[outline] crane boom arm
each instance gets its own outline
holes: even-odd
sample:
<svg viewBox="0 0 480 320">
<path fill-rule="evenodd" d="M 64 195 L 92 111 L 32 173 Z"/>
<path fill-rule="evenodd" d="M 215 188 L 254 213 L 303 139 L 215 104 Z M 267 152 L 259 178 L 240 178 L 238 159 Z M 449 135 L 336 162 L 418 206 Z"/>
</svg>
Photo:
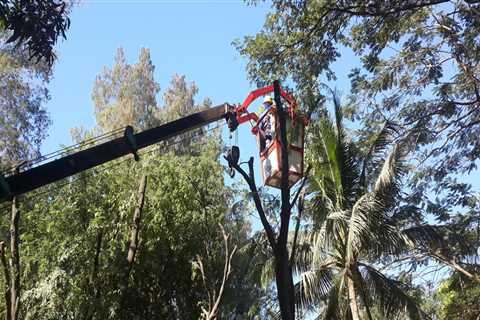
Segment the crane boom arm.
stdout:
<svg viewBox="0 0 480 320">
<path fill-rule="evenodd" d="M 4 178 L 3 185 L 0 189 L 0 203 L 14 196 L 25 193 L 83 171 L 100 165 L 131 153 L 136 154 L 136 150 L 138 150 L 188 131 L 211 123 L 226 117 L 232 106 L 227 104 L 223 104 L 195 113 L 148 130 L 133 134 L 133 131 L 129 134 L 66 156 L 26 170 L 16 173 Z"/>
</svg>

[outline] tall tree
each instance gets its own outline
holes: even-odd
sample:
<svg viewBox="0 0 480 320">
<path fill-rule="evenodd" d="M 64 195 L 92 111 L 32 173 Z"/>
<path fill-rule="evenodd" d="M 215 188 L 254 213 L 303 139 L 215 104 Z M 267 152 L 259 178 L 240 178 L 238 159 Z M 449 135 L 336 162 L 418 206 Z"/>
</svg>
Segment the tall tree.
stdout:
<svg viewBox="0 0 480 320">
<path fill-rule="evenodd" d="M 390 278 L 379 270 L 377 266 L 389 256 L 400 256 L 418 241 L 411 232 L 395 224 L 395 212 L 400 200 L 400 179 L 405 172 L 405 146 L 395 144 L 387 156 L 386 149 L 389 145 L 391 129 L 388 124 L 371 146 L 368 155 L 363 158 L 348 137 L 342 123 L 342 114 L 337 100 L 335 111 L 336 120 L 333 124 L 327 115 L 314 127 L 309 148 L 309 161 L 312 165 L 312 174 L 309 180 L 309 191 L 312 203 L 308 209 L 314 226 L 302 235 L 302 243 L 297 266 L 298 270 L 307 270 L 301 274 L 298 287 L 299 303 L 303 308 L 323 310 L 322 319 L 341 319 L 350 318 L 356 320 L 363 318 L 372 319 L 373 310 L 377 309 L 384 319 L 404 313 L 412 319 L 421 319 L 425 316 L 413 299 L 406 294 L 402 283 Z M 325 308 L 318 308 L 326 301 Z"/>
<path fill-rule="evenodd" d="M 47 66 L 43 63 L 35 64 L 28 60 L 25 51 L 9 46 L 1 46 L 0 51 L 0 85 L 3 89 L 0 93 L 0 169 L 5 169 L 13 166 L 22 161 L 36 158 L 39 154 L 40 144 L 46 136 L 46 133 L 50 120 L 43 104 L 49 100 L 49 95 L 47 84 L 50 78 L 50 73 Z"/>
<path fill-rule="evenodd" d="M 194 101 L 199 89 L 194 82 L 190 83 L 187 83 L 185 76 L 174 74 L 171 79 L 170 85 L 165 92 L 163 96 L 163 100 L 164 106 L 159 110 L 158 117 L 161 123 L 172 121 L 184 116 L 191 114 L 210 107 L 212 102 L 206 97 L 200 105 Z M 195 130 L 184 133 L 167 141 L 166 144 L 177 144 L 174 148 L 178 154 L 189 152 L 189 153 L 198 152 L 202 148 L 197 148 L 192 143 L 193 140 L 200 142 L 197 138 L 202 135 L 204 129 L 200 128 Z"/>
<path fill-rule="evenodd" d="M 46 86 L 50 78 L 49 66 L 42 62 L 36 64 L 28 60 L 26 52 L 22 48 L 3 45 L 0 49 L 0 84 L 3 89 L 0 94 L 0 170 L 6 170 L 11 172 L 1 172 L 8 174 L 21 169 L 21 162 L 35 158 L 39 155 L 40 144 L 46 136 L 46 130 L 50 122 L 49 118 L 42 104 L 49 99 L 48 90 Z M 11 319 L 18 319 L 21 305 L 21 288 L 20 239 L 20 199 L 15 196 L 12 200 L 9 231 L 10 235 L 10 254 L 9 265 L 4 265 L 5 279 L 9 278 L 11 283 L 5 283 L 5 294 L 12 295 L 6 302 L 6 318 Z"/>
<path fill-rule="evenodd" d="M 337 79 L 331 64 L 342 59 L 342 51 L 348 47 L 362 62 L 350 74 L 352 88 L 350 118 L 362 123 L 357 132 L 362 149 L 367 152 L 368 146 L 387 119 L 400 125 L 396 138 L 408 138 L 416 145 L 410 161 L 413 166 L 409 173 L 413 179 L 408 179 L 408 206 L 420 221 L 428 214 L 436 218 L 436 222 L 445 228 L 445 247 L 439 251 L 443 257 L 436 259 L 452 267 L 461 267 L 469 258 L 478 261 L 478 220 L 478 197 L 463 177 L 477 169 L 480 147 L 477 137 L 480 132 L 479 68 L 480 50 L 478 39 L 480 3 L 476 1 L 419 0 L 382 2 L 349 0 L 345 1 L 322 0 L 314 1 L 279 1 L 273 1 L 272 10 L 266 18 L 264 26 L 260 32 L 235 43 L 240 53 L 248 58 L 247 71 L 252 82 L 265 83 L 277 77 L 290 79 L 307 111 L 318 110 L 325 95 L 323 82 Z"/>
<path fill-rule="evenodd" d="M 130 125 L 137 130 L 143 130 L 151 127 L 156 124 L 156 117 L 157 107 L 156 96 L 160 89 L 159 85 L 154 78 L 154 66 L 151 60 L 149 50 L 144 48 L 141 49 L 137 63 L 130 65 L 126 61 L 123 49 L 119 48 L 115 57 L 114 66 L 110 69 L 106 68 L 96 77 L 92 93 L 92 99 L 94 103 L 94 112 L 98 129 L 102 132 L 107 132 Z"/>
<path fill-rule="evenodd" d="M 282 319 L 287 320 L 296 319 L 295 304 L 295 298 L 293 277 L 294 275 L 292 267 L 291 252 L 295 250 L 295 245 L 290 251 L 287 245 L 288 243 L 289 228 L 292 211 L 297 201 L 299 193 L 303 187 L 304 179 L 296 194 L 291 197 L 289 179 L 289 152 L 288 147 L 290 144 L 291 135 L 287 134 L 287 112 L 281 101 L 279 81 L 277 79 L 273 84 L 275 100 L 278 119 L 278 133 L 276 138 L 279 142 L 280 156 L 278 160 L 281 164 L 280 169 L 281 173 L 280 190 L 281 198 L 279 212 L 279 220 L 275 224 L 268 220 L 265 208 L 261 198 L 261 194 L 258 189 L 255 180 L 253 165 L 254 158 L 250 157 L 248 164 L 248 174 L 233 157 L 229 156 L 225 157 L 231 167 L 241 174 L 248 186 L 267 238 L 273 258 L 273 264 L 275 268 L 275 280 L 278 303 Z"/>
</svg>

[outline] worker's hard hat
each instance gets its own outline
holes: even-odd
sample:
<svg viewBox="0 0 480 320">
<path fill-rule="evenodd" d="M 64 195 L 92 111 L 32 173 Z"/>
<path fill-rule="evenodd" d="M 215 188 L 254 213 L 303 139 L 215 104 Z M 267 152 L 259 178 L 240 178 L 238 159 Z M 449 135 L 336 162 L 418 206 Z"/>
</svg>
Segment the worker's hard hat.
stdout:
<svg viewBox="0 0 480 320">
<path fill-rule="evenodd" d="M 264 98 L 263 102 L 266 103 L 274 104 L 273 103 L 273 101 L 271 96 L 267 95 L 264 97 Z"/>
</svg>

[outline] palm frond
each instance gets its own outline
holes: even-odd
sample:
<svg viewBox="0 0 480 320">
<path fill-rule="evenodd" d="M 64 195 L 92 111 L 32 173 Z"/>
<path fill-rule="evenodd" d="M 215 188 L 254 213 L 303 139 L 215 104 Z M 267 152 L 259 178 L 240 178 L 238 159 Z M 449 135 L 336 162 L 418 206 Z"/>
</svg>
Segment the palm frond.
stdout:
<svg viewBox="0 0 480 320">
<path fill-rule="evenodd" d="M 335 113 L 336 136 L 337 140 L 336 147 L 336 156 L 340 174 L 340 179 L 342 195 L 342 199 L 347 202 L 341 207 L 350 207 L 357 198 L 359 175 L 359 163 L 355 155 L 354 145 L 347 140 L 347 135 L 343 125 L 343 117 L 342 108 L 338 96 L 333 92 L 333 98 Z"/>
<path fill-rule="evenodd" d="M 341 182 L 341 173 L 339 160 L 337 156 L 337 135 L 331 120 L 327 118 L 323 118 L 320 122 L 319 132 L 318 132 L 320 139 L 318 146 L 323 149 L 323 159 L 325 170 L 323 182 L 323 186 L 329 196 L 335 204 L 340 203 L 342 201 L 341 197 L 343 193 Z"/>
<path fill-rule="evenodd" d="M 323 188 L 319 188 L 317 192 L 315 192 L 311 200 L 306 207 L 308 213 L 312 218 L 314 225 L 314 229 L 317 229 L 322 226 L 325 221 L 327 217 L 328 213 L 335 210 L 335 205 L 332 201 L 330 197 L 328 196 Z"/>
<path fill-rule="evenodd" d="M 370 295 L 376 299 L 384 318 L 389 318 L 397 316 L 399 313 L 407 315 L 412 319 L 428 319 L 428 317 L 421 309 L 412 298 L 407 295 L 402 287 L 402 283 L 387 277 L 371 266 L 364 264 L 360 264 L 361 268 L 360 272 L 368 288 Z"/>
<path fill-rule="evenodd" d="M 327 306 L 325 310 L 323 319 L 328 320 L 338 320 L 342 319 L 342 314 L 341 310 L 342 306 L 342 299 L 344 288 L 344 276 L 339 275 L 334 282 L 334 284 L 331 289 L 328 296 L 328 301 Z"/>
<path fill-rule="evenodd" d="M 406 154 L 403 146 L 399 144 L 395 145 L 385 161 L 379 174 L 375 182 L 373 193 L 375 195 L 376 201 L 384 207 L 384 210 L 390 210 L 398 199 L 398 197 L 400 190 L 400 181 L 406 170 L 404 160 Z"/>
<path fill-rule="evenodd" d="M 296 298 L 295 300 L 298 305 L 297 308 L 303 312 L 312 311 L 320 304 L 324 303 L 332 287 L 332 275 L 329 269 L 329 265 L 326 263 L 325 265 L 318 267 L 320 268 L 310 270 L 301 274 L 300 279 L 295 285 L 295 292 Z"/>
<path fill-rule="evenodd" d="M 312 233 L 308 232 L 299 232 L 297 238 L 296 248 L 294 261 L 293 270 L 295 274 L 300 274 L 309 270 L 310 269 L 313 257 L 313 249 L 312 251 L 313 244 L 312 237 Z M 293 240 L 293 236 L 290 236 L 289 242 L 290 246 Z"/>
<path fill-rule="evenodd" d="M 364 159 L 363 158 L 362 169 L 360 175 L 359 182 L 360 186 L 366 190 L 368 181 L 367 177 L 369 173 L 368 170 L 369 167 L 375 167 L 375 159 L 381 158 L 384 154 L 384 152 L 391 143 L 392 143 L 394 134 L 397 132 L 397 127 L 394 123 L 387 121 L 384 125 L 380 131 L 376 136 L 373 142 L 370 146 Z"/>
<path fill-rule="evenodd" d="M 425 249 L 429 250 L 444 247 L 445 243 L 439 227 L 427 225 L 419 225 L 402 230 L 403 236 L 413 245 L 417 248 L 426 250 Z"/>
<path fill-rule="evenodd" d="M 400 239 L 392 229 L 388 215 L 397 202 L 399 197 L 400 189 L 400 179 L 404 172 L 403 161 L 404 153 L 401 145 L 396 145 L 385 161 L 375 183 L 374 189 L 370 192 L 365 194 L 357 201 L 353 207 L 349 225 L 347 245 L 347 260 L 352 261 L 364 245 L 375 244 L 396 245 Z M 390 242 L 384 244 L 385 240 L 390 240 Z"/>
</svg>

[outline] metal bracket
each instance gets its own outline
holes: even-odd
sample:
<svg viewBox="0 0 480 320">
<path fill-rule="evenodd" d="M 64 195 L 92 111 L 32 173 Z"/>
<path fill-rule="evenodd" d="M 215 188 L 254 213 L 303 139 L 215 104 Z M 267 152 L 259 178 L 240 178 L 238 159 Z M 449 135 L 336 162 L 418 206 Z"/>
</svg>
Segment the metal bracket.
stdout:
<svg viewBox="0 0 480 320">
<path fill-rule="evenodd" d="M 235 106 L 232 106 L 226 103 L 225 104 L 225 118 L 227 123 L 228 129 L 229 127 L 230 132 L 232 132 L 236 130 L 239 124 L 237 118 L 237 113 L 235 109 Z"/>
<path fill-rule="evenodd" d="M 233 167 L 235 165 L 237 165 L 240 157 L 240 151 L 238 146 L 231 146 L 227 151 L 225 156 L 223 157 L 227 160 L 229 167 L 229 175 L 233 178 L 235 174 L 235 171 Z"/>
<path fill-rule="evenodd" d="M 131 152 L 134 156 L 135 161 L 139 161 L 140 159 L 137 152 L 138 149 L 136 141 L 134 134 L 134 130 L 132 126 L 126 126 L 124 133 L 124 137 L 126 141 L 130 148 Z"/>
</svg>

